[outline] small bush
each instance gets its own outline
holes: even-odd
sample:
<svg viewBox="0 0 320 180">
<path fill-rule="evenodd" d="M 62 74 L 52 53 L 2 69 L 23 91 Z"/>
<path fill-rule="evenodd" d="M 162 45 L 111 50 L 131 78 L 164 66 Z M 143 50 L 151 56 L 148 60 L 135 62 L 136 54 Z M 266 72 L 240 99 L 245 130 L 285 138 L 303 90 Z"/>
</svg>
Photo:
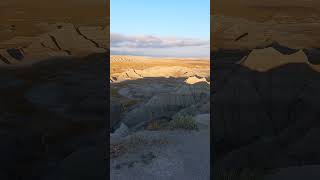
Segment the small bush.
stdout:
<svg viewBox="0 0 320 180">
<path fill-rule="evenodd" d="M 180 129 L 193 130 L 197 130 L 198 128 L 196 123 L 192 117 L 188 115 L 184 116 L 181 115 L 177 116 L 173 119 L 173 120 L 169 122 L 169 128 L 172 129 Z"/>
</svg>

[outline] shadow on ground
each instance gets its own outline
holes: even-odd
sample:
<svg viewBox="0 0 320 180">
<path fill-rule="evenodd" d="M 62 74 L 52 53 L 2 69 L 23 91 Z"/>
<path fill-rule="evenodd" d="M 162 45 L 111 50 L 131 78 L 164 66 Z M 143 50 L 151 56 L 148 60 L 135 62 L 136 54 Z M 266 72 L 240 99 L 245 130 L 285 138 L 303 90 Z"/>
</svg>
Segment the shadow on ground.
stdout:
<svg viewBox="0 0 320 180">
<path fill-rule="evenodd" d="M 0 176 L 2 180 L 11 179 L 33 180 L 70 179 L 103 179 L 107 176 L 105 155 L 106 139 L 105 131 L 107 114 L 106 109 L 107 95 L 106 63 L 108 59 L 107 54 L 96 54 L 80 59 L 62 59 L 52 60 L 34 65 L 28 68 L 6 69 L 1 69 L 0 86 L 0 140 L 1 144 L 0 157 Z"/>
</svg>

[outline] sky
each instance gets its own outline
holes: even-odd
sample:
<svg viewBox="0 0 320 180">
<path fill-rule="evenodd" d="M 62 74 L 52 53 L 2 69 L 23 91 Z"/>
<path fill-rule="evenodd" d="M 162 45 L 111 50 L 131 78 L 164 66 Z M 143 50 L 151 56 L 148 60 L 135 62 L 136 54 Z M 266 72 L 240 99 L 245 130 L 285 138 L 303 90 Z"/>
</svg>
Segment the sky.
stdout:
<svg viewBox="0 0 320 180">
<path fill-rule="evenodd" d="M 174 57 L 209 57 L 210 51 L 210 0 L 110 0 L 110 22 L 111 54 L 134 55 Z"/>
</svg>

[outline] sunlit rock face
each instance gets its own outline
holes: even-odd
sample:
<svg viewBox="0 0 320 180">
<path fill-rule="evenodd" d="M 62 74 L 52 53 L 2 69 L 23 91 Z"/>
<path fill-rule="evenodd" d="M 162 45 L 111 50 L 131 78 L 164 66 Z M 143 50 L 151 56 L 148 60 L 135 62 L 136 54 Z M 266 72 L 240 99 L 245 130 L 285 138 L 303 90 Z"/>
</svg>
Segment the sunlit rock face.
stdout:
<svg viewBox="0 0 320 180">
<path fill-rule="evenodd" d="M 40 61 L 57 58 L 65 58 L 82 57 L 96 53 L 105 53 L 109 46 L 109 16 L 109 0 L 98 0 L 90 1 L 86 0 L 78 1 L 65 1 L 59 0 L 54 2 L 46 0 L 42 1 L 36 0 L 28 4 L 21 0 L 16 0 L 10 1 L 4 0 L 0 5 L 3 10 L 0 19 L 2 23 L 0 26 L 0 68 L 5 66 L 12 67 L 23 66 L 33 64 Z"/>
<path fill-rule="evenodd" d="M 211 47 L 215 48 L 232 49 L 251 49 L 257 47 L 263 47 L 273 42 L 278 42 L 282 45 L 297 49 L 310 48 L 319 46 L 319 35 L 320 25 L 319 2 L 314 0 L 308 1 L 301 0 L 293 1 L 282 1 L 280 2 L 272 0 L 257 1 L 243 0 L 241 1 L 231 0 L 225 1 L 216 1 L 211 4 L 211 16 L 212 32 Z"/>
<path fill-rule="evenodd" d="M 83 57 L 91 54 L 100 53 L 106 53 L 107 47 L 108 37 L 106 33 L 106 29 L 104 27 L 90 26 L 83 26 L 78 27 L 73 24 L 67 23 L 57 23 L 49 27 L 50 31 L 48 32 L 31 38 L 17 37 L 13 39 L 0 42 L 1 47 L 12 47 L 0 49 L 0 66 L 20 66 L 32 64 L 38 62 L 42 60 L 46 60 L 59 57 L 69 58 L 76 57 Z"/>
</svg>

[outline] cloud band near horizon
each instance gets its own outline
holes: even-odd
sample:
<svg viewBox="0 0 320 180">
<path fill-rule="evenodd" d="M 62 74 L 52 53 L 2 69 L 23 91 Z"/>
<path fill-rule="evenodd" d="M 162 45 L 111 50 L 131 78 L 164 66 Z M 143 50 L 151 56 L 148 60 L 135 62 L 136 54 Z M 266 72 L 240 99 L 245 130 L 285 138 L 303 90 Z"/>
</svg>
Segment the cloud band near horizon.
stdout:
<svg viewBox="0 0 320 180">
<path fill-rule="evenodd" d="M 159 37 L 150 35 L 132 36 L 125 35 L 116 33 L 111 33 L 110 36 L 111 54 L 136 55 L 159 56 L 164 56 L 187 57 L 209 57 L 210 51 L 210 41 L 198 39 L 177 37 Z"/>
</svg>

